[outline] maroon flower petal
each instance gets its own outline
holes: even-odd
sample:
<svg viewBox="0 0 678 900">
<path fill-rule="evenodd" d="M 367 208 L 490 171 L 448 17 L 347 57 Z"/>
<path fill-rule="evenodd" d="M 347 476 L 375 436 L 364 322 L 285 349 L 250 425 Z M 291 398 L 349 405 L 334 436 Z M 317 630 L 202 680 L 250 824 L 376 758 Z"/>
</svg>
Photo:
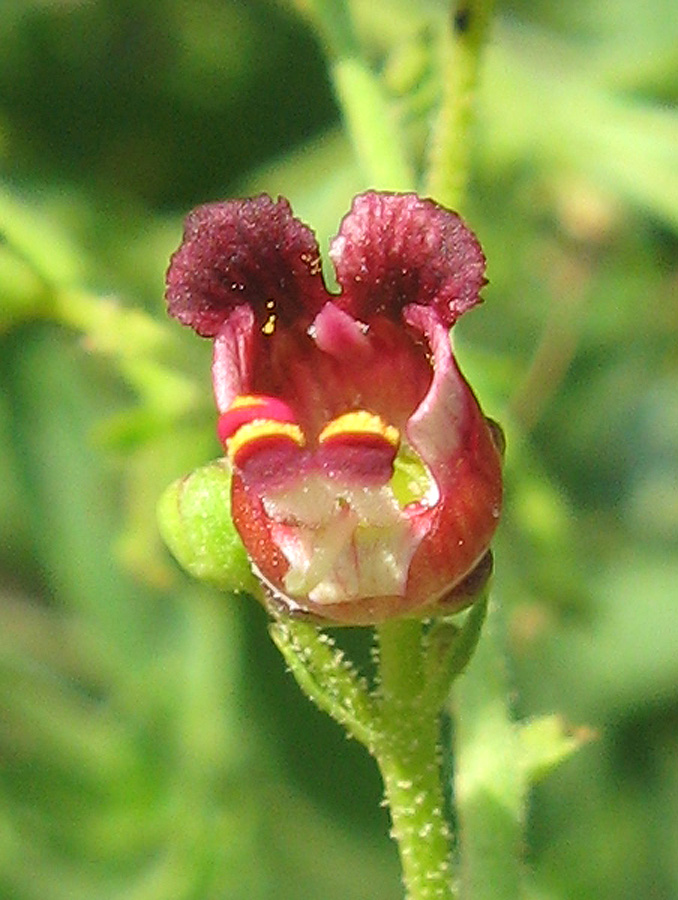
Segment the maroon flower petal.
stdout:
<svg viewBox="0 0 678 900">
<path fill-rule="evenodd" d="M 257 335 L 255 328 L 254 314 L 250 306 L 240 306 L 229 315 L 213 345 L 212 379 L 217 408 L 222 413 L 226 411 L 236 396 L 253 392 L 251 386 Z"/>
<path fill-rule="evenodd" d="M 330 419 L 353 409 L 367 409 L 401 430 L 426 393 L 432 377 L 432 371 L 424 343 L 413 340 L 413 336 L 403 325 L 382 317 L 375 317 L 365 333 L 349 315 L 332 309 L 329 303 L 314 321 L 308 332 L 282 328 L 268 338 L 260 337 L 261 352 L 256 355 L 253 379 L 244 391 L 280 397 L 295 411 L 298 421 L 312 443 Z"/>
<path fill-rule="evenodd" d="M 319 349 L 336 359 L 343 359 L 350 358 L 356 361 L 368 362 L 372 354 L 370 340 L 365 332 L 364 326 L 347 313 L 343 311 L 334 303 L 328 302 L 315 319 L 309 331 Z"/>
<path fill-rule="evenodd" d="M 292 215 L 288 202 L 280 197 L 276 203 L 266 194 L 254 199 L 225 201 L 197 207 L 186 219 L 182 244 L 172 257 L 166 280 L 169 313 L 183 323 L 191 326 L 203 337 L 216 337 L 233 308 L 246 304 L 253 309 L 258 326 L 297 320 L 305 313 L 310 317 L 319 311 L 328 298 L 321 272 L 318 246 L 312 231 Z"/>
<path fill-rule="evenodd" d="M 430 390 L 408 423 L 407 436 L 431 471 L 439 492 L 436 504 L 428 506 L 425 502 L 407 507 L 407 513 L 423 532 L 423 538 L 412 560 L 409 573 L 408 595 L 423 606 L 447 596 L 457 583 L 468 574 L 486 553 L 498 523 L 502 500 L 501 458 L 493 432 L 483 414 L 471 389 L 461 374 L 452 353 L 448 333 L 432 311 L 423 307 L 409 307 L 405 312 L 405 320 L 427 337 L 432 354 L 434 375 Z"/>
<path fill-rule="evenodd" d="M 392 318 L 397 318 L 404 305 L 413 303 L 433 307 L 442 322 L 449 328 L 463 312 L 480 301 L 479 291 L 486 282 L 484 276 L 485 258 L 477 240 L 458 215 L 429 200 L 421 199 L 414 194 L 395 194 L 368 192 L 355 198 L 351 211 L 343 220 L 339 233 L 332 243 L 330 252 L 343 293 L 335 302 L 357 318 L 365 320 L 377 313 L 383 313 Z"/>
</svg>

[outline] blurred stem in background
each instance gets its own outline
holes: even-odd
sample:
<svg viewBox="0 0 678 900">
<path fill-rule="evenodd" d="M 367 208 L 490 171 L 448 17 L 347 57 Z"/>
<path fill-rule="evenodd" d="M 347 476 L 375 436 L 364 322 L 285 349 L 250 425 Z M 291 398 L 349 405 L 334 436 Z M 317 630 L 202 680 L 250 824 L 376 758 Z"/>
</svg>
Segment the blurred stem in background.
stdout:
<svg viewBox="0 0 678 900">
<path fill-rule="evenodd" d="M 342 114 L 346 131 L 361 169 L 372 188 L 384 190 L 406 191 L 415 189 L 414 168 L 405 151 L 405 143 L 397 117 L 390 105 L 381 79 L 371 67 L 362 50 L 351 13 L 351 4 L 340 0 L 311 0 L 300 4 L 301 11 L 306 13 L 318 32 L 327 53 L 329 70 L 335 92 Z M 384 3 L 379 14 L 389 16 L 389 3 Z"/>
<path fill-rule="evenodd" d="M 449 208 L 457 209 L 462 208 L 469 179 L 471 157 L 473 145 L 472 132 L 474 109 L 483 49 L 489 35 L 495 0 L 460 0 L 451 4 L 438 28 L 438 50 L 441 91 L 440 105 L 433 125 L 427 169 L 424 175 L 423 192 Z"/>
</svg>

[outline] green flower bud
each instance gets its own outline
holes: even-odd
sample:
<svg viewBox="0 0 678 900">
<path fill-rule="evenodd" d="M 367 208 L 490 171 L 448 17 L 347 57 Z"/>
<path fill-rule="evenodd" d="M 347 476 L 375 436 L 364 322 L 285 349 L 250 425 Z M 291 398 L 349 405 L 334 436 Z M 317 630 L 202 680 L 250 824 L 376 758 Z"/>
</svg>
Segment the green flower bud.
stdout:
<svg viewBox="0 0 678 900">
<path fill-rule="evenodd" d="M 247 592 L 257 595 L 259 591 L 251 570 L 247 554 L 231 518 L 231 470 L 226 460 L 217 460 L 176 481 L 165 490 L 158 503 L 158 521 L 161 534 L 169 549 L 184 569 L 196 578 L 230 592 Z"/>
</svg>

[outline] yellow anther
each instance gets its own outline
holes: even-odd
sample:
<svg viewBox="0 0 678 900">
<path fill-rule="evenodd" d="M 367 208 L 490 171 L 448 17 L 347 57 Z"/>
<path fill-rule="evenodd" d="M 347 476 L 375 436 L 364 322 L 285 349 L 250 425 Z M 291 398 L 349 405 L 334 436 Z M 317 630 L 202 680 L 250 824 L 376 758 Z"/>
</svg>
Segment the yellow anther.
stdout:
<svg viewBox="0 0 678 900">
<path fill-rule="evenodd" d="M 263 334 L 268 335 L 272 334 L 275 330 L 276 317 L 275 314 L 271 314 L 263 325 L 261 330 Z"/>
<path fill-rule="evenodd" d="M 333 438 L 355 435 L 370 435 L 379 436 L 394 447 L 399 446 L 400 436 L 398 429 L 391 425 L 386 424 L 379 416 L 364 410 L 356 410 L 339 416 L 326 425 L 319 435 L 318 442 L 322 443 Z"/>
<path fill-rule="evenodd" d="M 231 410 L 263 406 L 269 403 L 269 398 L 261 395 L 237 395 L 231 403 L 228 409 Z"/>
<path fill-rule="evenodd" d="M 264 438 L 287 438 L 300 446 L 304 446 L 305 440 L 303 433 L 298 425 L 290 423 L 286 423 L 273 420 L 258 419 L 250 423 L 243 424 L 227 442 L 226 447 L 229 459 L 234 462 L 239 453 L 249 444 L 253 445 Z"/>
</svg>

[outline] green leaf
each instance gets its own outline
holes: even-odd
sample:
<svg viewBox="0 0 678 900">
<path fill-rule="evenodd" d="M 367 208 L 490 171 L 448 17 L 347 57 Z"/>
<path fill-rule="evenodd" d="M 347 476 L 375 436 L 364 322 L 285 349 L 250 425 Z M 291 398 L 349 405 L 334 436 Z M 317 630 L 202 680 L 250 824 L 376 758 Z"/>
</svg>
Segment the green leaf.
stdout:
<svg viewBox="0 0 678 900">
<path fill-rule="evenodd" d="M 528 781 L 532 783 L 542 779 L 573 754 L 584 744 L 594 738 L 594 733 L 586 728 L 570 729 L 560 715 L 552 714 L 539 717 L 520 724 L 518 728 L 521 761 Z"/>
</svg>

